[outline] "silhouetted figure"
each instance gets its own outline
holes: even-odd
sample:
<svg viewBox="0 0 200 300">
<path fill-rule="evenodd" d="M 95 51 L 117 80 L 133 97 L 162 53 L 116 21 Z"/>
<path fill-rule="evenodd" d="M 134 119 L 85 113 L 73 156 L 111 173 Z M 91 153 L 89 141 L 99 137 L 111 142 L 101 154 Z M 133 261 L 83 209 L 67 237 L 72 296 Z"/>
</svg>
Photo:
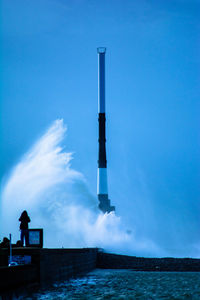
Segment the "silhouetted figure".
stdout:
<svg viewBox="0 0 200 300">
<path fill-rule="evenodd" d="M 6 237 L 4 237 L 2 242 L 0 244 L 0 248 L 9 248 L 10 242 L 8 238 Z"/>
<path fill-rule="evenodd" d="M 21 241 L 22 240 L 19 240 L 17 241 L 15 246 L 18 247 L 22 247 L 23 245 Z"/>
<path fill-rule="evenodd" d="M 28 215 L 26 210 L 24 210 L 21 215 L 19 219 L 19 220 L 21 223 L 20 222 L 21 238 L 22 247 L 24 243 L 24 238 L 25 240 L 25 246 L 28 246 L 29 244 L 29 237 L 28 228 L 28 224 L 30 221 L 30 219 Z"/>
</svg>

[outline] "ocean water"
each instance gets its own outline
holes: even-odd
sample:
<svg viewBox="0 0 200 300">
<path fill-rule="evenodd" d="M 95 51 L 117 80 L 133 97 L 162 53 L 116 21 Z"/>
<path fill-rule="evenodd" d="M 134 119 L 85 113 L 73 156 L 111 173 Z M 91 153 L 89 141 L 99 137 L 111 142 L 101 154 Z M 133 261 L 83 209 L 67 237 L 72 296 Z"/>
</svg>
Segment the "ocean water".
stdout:
<svg viewBox="0 0 200 300">
<path fill-rule="evenodd" d="M 176 299 L 200 299 L 200 273 L 196 272 L 137 272 L 130 270 L 108 270 L 96 269 L 83 277 L 55 284 L 50 289 L 40 289 L 29 295 L 22 298 L 28 300 L 34 299 L 43 300 L 49 299 L 51 300 L 62 299 L 83 299 L 87 300 L 102 299 L 167 299 L 171 300 Z"/>
</svg>

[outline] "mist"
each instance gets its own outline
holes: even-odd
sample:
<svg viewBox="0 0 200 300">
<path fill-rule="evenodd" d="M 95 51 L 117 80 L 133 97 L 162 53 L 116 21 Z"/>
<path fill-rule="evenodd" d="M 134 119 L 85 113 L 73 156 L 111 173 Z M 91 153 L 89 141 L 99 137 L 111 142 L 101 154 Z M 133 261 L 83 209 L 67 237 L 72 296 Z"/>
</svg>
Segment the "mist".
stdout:
<svg viewBox="0 0 200 300">
<path fill-rule="evenodd" d="M 22 158 L 14 167 L 4 185 L 2 191 L 2 199 L 1 236 L 7 236 L 12 232 L 13 241 L 19 240 L 19 218 L 22 211 L 27 210 L 31 219 L 30 228 L 44 228 L 44 247 L 56 248 L 57 247 L 95 247 L 104 248 L 106 251 L 125 254 L 151 256 L 157 256 L 165 254 L 152 240 L 141 237 L 136 239 L 135 234 L 136 228 L 127 228 L 122 218 L 114 213 L 104 214 L 99 211 L 97 199 L 96 195 L 92 195 L 88 185 L 83 174 L 73 169 L 71 166 L 73 154 L 65 151 L 63 144 L 67 129 L 62 120 L 56 120 L 52 125 Z"/>
</svg>

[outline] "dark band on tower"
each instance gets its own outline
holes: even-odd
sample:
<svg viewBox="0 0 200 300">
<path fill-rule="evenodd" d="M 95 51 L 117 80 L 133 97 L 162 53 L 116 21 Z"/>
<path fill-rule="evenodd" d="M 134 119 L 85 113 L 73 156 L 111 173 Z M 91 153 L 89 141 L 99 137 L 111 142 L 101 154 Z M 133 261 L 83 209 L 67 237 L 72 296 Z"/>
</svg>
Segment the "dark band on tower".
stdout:
<svg viewBox="0 0 200 300">
<path fill-rule="evenodd" d="M 106 129 L 105 125 L 106 120 L 105 115 L 105 58 L 106 48 L 102 47 L 97 48 L 98 56 L 98 110 L 99 118 L 98 117 L 99 124 L 99 148 L 98 163 L 97 186 L 97 192 L 99 203 L 99 207 L 101 211 L 105 213 L 108 212 L 108 213 L 115 210 L 115 207 L 110 205 L 110 201 L 108 198 L 107 169 L 106 150 L 106 133 L 105 129 Z"/>
</svg>

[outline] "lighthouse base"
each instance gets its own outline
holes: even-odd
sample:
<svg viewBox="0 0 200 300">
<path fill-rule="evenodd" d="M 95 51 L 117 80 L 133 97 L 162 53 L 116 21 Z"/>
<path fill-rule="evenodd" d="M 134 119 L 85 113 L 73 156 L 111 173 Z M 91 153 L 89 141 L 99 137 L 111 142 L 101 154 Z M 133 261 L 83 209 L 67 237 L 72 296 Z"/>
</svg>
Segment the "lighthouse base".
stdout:
<svg viewBox="0 0 200 300">
<path fill-rule="evenodd" d="M 115 206 L 111 206 L 110 204 L 110 200 L 108 199 L 108 195 L 106 194 L 99 194 L 98 197 L 99 202 L 99 206 L 98 206 L 100 210 L 104 213 L 107 213 L 105 212 L 109 213 L 113 211 L 115 211 Z"/>
</svg>

